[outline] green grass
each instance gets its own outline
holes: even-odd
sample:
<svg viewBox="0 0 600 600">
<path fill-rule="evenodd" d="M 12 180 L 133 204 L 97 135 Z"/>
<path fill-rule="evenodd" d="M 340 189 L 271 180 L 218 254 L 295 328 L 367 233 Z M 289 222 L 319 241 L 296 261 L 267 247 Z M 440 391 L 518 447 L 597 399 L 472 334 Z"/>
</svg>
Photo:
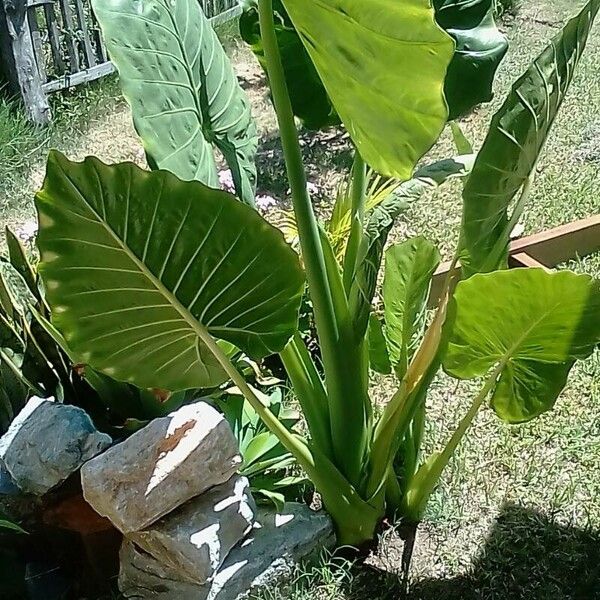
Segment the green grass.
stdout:
<svg viewBox="0 0 600 600">
<path fill-rule="evenodd" d="M 123 102 L 115 76 L 109 76 L 97 82 L 68 91 L 50 96 L 50 102 L 54 119 L 48 127 L 36 127 L 27 120 L 22 107 L 19 103 L 0 95 L 0 214 L 4 223 L 11 224 L 21 215 L 30 214 L 31 210 L 32 185 L 30 181 L 30 175 L 33 170 L 43 168 L 43 162 L 49 149 L 56 147 L 64 148 L 75 147 L 87 133 L 91 121 L 104 118 Z"/>
</svg>

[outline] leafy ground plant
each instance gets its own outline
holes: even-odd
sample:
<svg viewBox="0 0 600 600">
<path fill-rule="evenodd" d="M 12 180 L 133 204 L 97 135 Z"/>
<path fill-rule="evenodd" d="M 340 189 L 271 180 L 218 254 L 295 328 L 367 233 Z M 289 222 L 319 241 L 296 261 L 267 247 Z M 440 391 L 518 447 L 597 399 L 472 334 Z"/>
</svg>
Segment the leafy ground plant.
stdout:
<svg viewBox="0 0 600 600">
<path fill-rule="evenodd" d="M 130 164 L 106 165 L 92 157 L 75 164 L 56 152 L 50 155 L 45 184 L 37 199 L 42 274 L 55 325 L 79 360 L 117 379 L 148 388 L 178 390 L 219 385 L 230 380 L 314 484 L 335 523 L 340 544 L 360 545 L 371 540 L 386 514 L 418 523 L 431 493 L 479 409 L 489 400 L 498 417 L 511 423 L 525 422 L 552 408 L 575 361 L 590 356 L 600 338 L 600 284 L 588 276 L 529 269 L 506 271 L 509 236 L 527 201 L 537 160 L 570 84 L 600 3 L 592 0 L 561 31 L 514 86 L 492 123 L 476 159 L 461 157 L 430 166 L 427 181 L 437 184 L 458 174 L 464 177 L 462 236 L 453 261 L 462 265 L 463 280 L 449 276 L 432 319 L 423 323 L 430 281 L 440 259 L 435 246 L 420 236 L 386 250 L 382 319 L 372 308 L 387 235 L 400 209 L 423 194 L 424 178 L 415 174 L 415 165 L 437 139 L 451 114 L 444 93 L 461 43 L 440 27 L 428 0 L 401 3 L 383 0 L 368 4 L 342 0 L 334 8 L 322 0 L 283 0 L 282 4 L 313 65 L 332 104 L 355 144 L 355 157 L 346 205 L 350 227 L 340 255 L 315 217 L 307 189 L 294 118 L 271 0 L 258 0 L 259 32 L 285 155 L 301 249 L 301 259 L 285 242 L 281 233 L 258 215 L 238 185 L 239 197 L 210 188 L 210 168 L 196 181 L 185 181 L 165 170 L 146 172 Z M 128 0 L 97 0 L 96 10 L 134 111 L 153 107 L 143 120 L 186 115 L 182 124 L 139 129 L 148 150 L 185 132 L 173 150 L 186 165 L 200 135 L 213 142 L 229 104 L 212 112 L 230 73 L 213 44 L 197 43 L 207 28 L 196 2 L 136 4 Z M 482 379 L 482 385 L 458 427 L 440 451 L 422 459 L 420 452 L 428 386 L 440 367 L 456 379 Z M 246 381 L 227 354 L 232 344 L 255 360 L 279 352 L 310 433 L 304 437 L 290 431 Z M 318 370 L 298 332 L 298 310 L 306 281 L 312 302 L 323 368 Z M 379 369 L 396 372 L 399 388 L 376 417 L 368 388 L 370 357 Z M 399 180 L 377 204 L 367 206 L 366 163 L 383 177 Z M 232 99 L 228 125 L 247 118 L 236 85 L 228 84 Z M 480 8 L 487 15 L 493 4 L 481 1 Z M 162 32 L 149 37 L 147 27 Z"/>
</svg>

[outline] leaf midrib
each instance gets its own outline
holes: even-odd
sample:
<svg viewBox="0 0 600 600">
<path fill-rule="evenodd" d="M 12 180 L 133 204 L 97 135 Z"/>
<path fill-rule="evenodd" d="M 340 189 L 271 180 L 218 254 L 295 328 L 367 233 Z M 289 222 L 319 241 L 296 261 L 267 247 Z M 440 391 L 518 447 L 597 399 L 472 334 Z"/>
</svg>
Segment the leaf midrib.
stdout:
<svg viewBox="0 0 600 600">
<path fill-rule="evenodd" d="M 117 244 L 119 250 L 121 250 L 138 269 L 140 273 L 146 277 L 164 297 L 200 339 L 204 339 L 211 334 L 206 330 L 168 289 L 133 252 L 111 227 L 108 222 L 99 215 L 92 205 L 88 203 L 79 189 L 64 169 L 60 167 L 63 174 L 83 203 L 91 212 L 98 222 Z M 103 205 L 104 207 L 104 193 L 102 187 L 100 187 L 100 193 Z M 206 369 L 203 361 L 199 361 L 202 366 Z M 97 173 L 95 167 L 92 167 Z"/>
</svg>

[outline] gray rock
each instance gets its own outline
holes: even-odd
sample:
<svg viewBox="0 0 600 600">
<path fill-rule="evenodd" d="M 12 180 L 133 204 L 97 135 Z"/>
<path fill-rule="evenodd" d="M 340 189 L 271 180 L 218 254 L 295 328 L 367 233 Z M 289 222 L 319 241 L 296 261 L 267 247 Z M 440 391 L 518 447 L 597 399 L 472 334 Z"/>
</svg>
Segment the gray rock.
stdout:
<svg viewBox="0 0 600 600">
<path fill-rule="evenodd" d="M 211 578 L 226 558 L 233 547 L 249 533 L 254 522 L 256 507 L 250 492 L 249 483 L 245 477 L 234 475 L 230 480 L 189 501 L 181 507 L 145 530 L 128 534 L 129 538 L 143 550 L 164 565 L 173 569 L 181 579 L 193 583 L 202 584 Z"/>
<path fill-rule="evenodd" d="M 149 554 L 140 549 L 132 542 L 125 537 L 119 555 L 120 559 L 119 588 L 124 597 L 144 600 L 159 598 L 163 600 L 206 600 L 210 589 L 210 584 L 200 585 L 194 584 L 181 580 L 178 573 L 171 568 L 162 564 Z"/>
<path fill-rule="evenodd" d="M 21 494 L 21 491 L 16 484 L 8 471 L 4 467 L 0 462 L 0 496 L 17 496 Z"/>
<path fill-rule="evenodd" d="M 233 549 L 212 580 L 202 585 L 196 585 L 182 580 L 177 572 L 138 548 L 130 540 L 125 540 L 121 552 L 121 565 L 119 579 L 119 588 L 125 597 L 132 598 L 171 600 L 236 600 L 259 588 L 276 583 L 291 574 L 296 563 L 301 560 L 310 558 L 316 552 L 333 545 L 334 537 L 331 521 L 326 514 L 314 512 L 304 505 L 291 503 L 286 505 L 281 513 L 261 510 L 251 534 L 246 539 Z"/>
<path fill-rule="evenodd" d="M 22 492 L 38 495 L 43 495 L 80 468 L 84 463 L 112 444 L 110 436 L 97 431 L 88 415 L 80 408 L 34 397 L 30 400 L 13 421 L 5 435 L 0 438 L 0 461 Z"/>
<path fill-rule="evenodd" d="M 121 443 L 114 446 L 100 456 L 88 462 L 81 471 L 83 494 L 88 503 L 101 515 L 107 517 L 123 534 L 142 530 L 190 499 L 231 478 L 241 462 L 235 438 L 228 423 L 214 408 L 202 401 L 182 407 L 168 416 L 156 419 Z"/>
</svg>

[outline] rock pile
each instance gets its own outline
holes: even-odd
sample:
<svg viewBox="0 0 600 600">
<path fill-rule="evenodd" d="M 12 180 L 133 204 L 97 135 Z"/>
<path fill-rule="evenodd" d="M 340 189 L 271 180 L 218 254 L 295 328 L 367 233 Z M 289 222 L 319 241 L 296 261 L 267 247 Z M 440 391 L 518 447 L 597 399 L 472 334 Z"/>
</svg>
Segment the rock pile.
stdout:
<svg viewBox="0 0 600 600">
<path fill-rule="evenodd" d="M 113 445 L 109 436 L 96 430 L 90 418 L 81 408 L 33 397 L 0 440 L 0 507 L 12 498 L 48 498 L 54 494 L 62 498 L 66 486 L 58 487 L 68 478 L 72 489 L 76 472 L 80 471 L 83 496 L 68 497 L 58 504 L 45 506 L 44 520 L 64 529 L 65 518 L 70 530 L 86 533 L 106 530 L 116 571 L 116 550 L 121 537 L 112 525 L 124 535 L 120 551 L 119 587 L 125 597 L 182 600 L 234 600 L 289 573 L 297 561 L 333 543 L 332 525 L 326 514 L 313 512 L 305 505 L 290 503 L 280 512 L 256 507 L 248 480 L 236 473 L 242 462 L 232 430 L 222 415 L 204 401 L 187 405 L 165 417 L 156 419 L 120 443 Z"/>
<path fill-rule="evenodd" d="M 206 403 L 199 402 L 183 407 L 166 417 L 156 419 L 124 441 L 86 463 L 80 471 L 84 497 L 99 514 L 108 518 L 125 535 L 120 555 L 121 560 L 119 586 L 124 596 L 132 598 L 153 598 L 185 600 L 233 600 L 255 587 L 277 579 L 298 560 L 333 542 L 332 528 L 327 515 L 314 513 L 304 505 L 288 505 L 282 513 L 262 510 L 258 515 L 247 479 L 236 473 L 241 461 L 234 436 L 223 416 Z"/>
</svg>

